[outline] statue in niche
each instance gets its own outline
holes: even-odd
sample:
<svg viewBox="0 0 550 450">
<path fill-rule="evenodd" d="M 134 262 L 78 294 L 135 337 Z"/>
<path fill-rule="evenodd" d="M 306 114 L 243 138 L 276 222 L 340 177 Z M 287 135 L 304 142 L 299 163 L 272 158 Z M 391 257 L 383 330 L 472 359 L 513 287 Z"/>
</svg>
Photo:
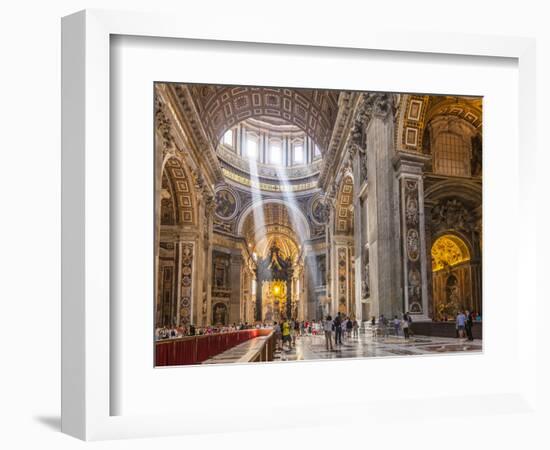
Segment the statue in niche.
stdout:
<svg viewBox="0 0 550 450">
<path fill-rule="evenodd" d="M 215 325 L 226 325 L 227 310 L 227 306 L 225 304 L 221 303 L 217 303 L 214 307 L 213 316 L 213 321 Z"/>
</svg>

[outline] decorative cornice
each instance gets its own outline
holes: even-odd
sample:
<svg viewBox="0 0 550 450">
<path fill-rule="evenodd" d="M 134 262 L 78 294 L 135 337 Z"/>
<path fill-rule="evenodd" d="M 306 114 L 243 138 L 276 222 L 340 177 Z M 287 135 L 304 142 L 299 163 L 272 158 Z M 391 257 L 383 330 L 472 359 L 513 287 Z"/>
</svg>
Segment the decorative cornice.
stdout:
<svg viewBox="0 0 550 450">
<path fill-rule="evenodd" d="M 168 85 L 168 90 L 176 110 L 177 119 L 181 125 L 189 130 L 189 134 L 194 142 L 196 151 L 195 154 L 196 160 L 205 162 L 201 165 L 206 172 L 210 172 L 212 180 L 214 184 L 223 180 L 223 175 L 215 151 L 202 124 L 191 95 L 187 85 Z"/>
<path fill-rule="evenodd" d="M 174 154 L 175 150 L 174 137 L 171 130 L 172 128 L 172 124 L 166 112 L 166 105 L 162 101 L 159 96 L 156 96 L 155 101 L 155 126 L 161 140 L 162 149 L 164 158 L 168 154 Z"/>
<path fill-rule="evenodd" d="M 348 139 L 355 124 L 356 110 L 362 94 L 354 92 L 343 91 L 339 98 L 338 113 L 328 148 L 323 157 L 324 164 L 319 179 L 319 185 L 323 190 L 327 191 L 330 182 L 338 172 L 341 162 L 343 154 L 348 147 Z"/>
</svg>

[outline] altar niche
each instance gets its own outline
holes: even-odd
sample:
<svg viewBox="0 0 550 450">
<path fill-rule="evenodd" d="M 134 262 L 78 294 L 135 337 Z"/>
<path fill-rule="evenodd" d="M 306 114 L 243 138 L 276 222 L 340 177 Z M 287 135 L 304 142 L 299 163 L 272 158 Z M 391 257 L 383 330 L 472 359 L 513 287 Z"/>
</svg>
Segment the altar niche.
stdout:
<svg viewBox="0 0 550 450">
<path fill-rule="evenodd" d="M 285 318 L 291 319 L 294 315 L 292 300 L 292 278 L 293 272 L 292 261 L 290 257 L 285 259 L 281 256 L 279 247 L 274 243 L 270 248 L 268 257 L 258 260 L 256 272 L 256 316 L 254 320 L 264 322 L 278 322 Z"/>
</svg>

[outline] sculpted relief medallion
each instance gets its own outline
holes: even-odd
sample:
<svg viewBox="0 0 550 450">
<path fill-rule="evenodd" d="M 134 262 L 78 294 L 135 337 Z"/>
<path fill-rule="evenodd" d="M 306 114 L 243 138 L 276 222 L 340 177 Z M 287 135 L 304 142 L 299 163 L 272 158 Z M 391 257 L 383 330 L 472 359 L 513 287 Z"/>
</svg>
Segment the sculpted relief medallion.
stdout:
<svg viewBox="0 0 550 450">
<path fill-rule="evenodd" d="M 237 198 L 233 192 L 226 188 L 221 188 L 216 192 L 215 199 L 215 212 L 218 217 L 225 220 L 229 220 L 235 216 L 238 210 L 238 205 Z"/>
</svg>

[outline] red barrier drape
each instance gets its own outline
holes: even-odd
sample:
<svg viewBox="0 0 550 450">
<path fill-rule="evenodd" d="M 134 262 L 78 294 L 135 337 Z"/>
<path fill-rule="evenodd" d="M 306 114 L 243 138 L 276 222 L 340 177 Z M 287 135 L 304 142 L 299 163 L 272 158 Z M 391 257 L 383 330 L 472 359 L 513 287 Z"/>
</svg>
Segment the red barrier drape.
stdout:
<svg viewBox="0 0 550 450">
<path fill-rule="evenodd" d="M 155 366 L 185 365 L 201 363 L 241 343 L 258 336 L 269 334 L 271 330 L 265 329 L 252 329 L 246 330 L 217 334 L 197 336 L 193 336 L 156 342 L 155 349 Z"/>
</svg>

